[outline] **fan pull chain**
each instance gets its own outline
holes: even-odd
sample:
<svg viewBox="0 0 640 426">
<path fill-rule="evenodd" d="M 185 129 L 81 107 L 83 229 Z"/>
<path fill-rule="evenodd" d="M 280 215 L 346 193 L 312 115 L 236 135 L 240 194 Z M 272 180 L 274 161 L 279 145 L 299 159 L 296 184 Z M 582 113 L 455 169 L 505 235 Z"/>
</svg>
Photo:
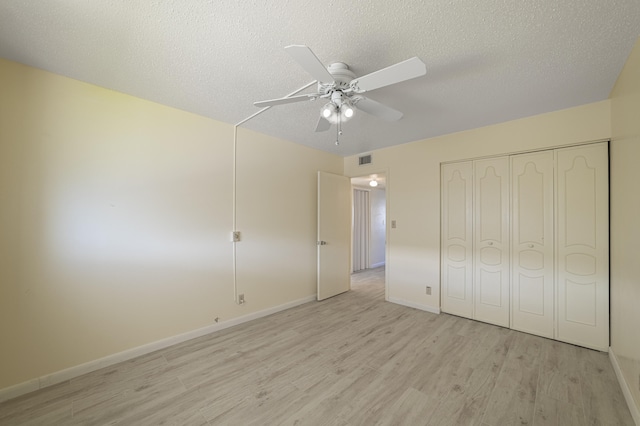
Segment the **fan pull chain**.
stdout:
<svg viewBox="0 0 640 426">
<path fill-rule="evenodd" d="M 341 117 L 339 113 L 338 115 L 338 119 L 336 128 L 337 132 L 335 144 L 337 146 L 339 146 L 339 138 L 342 134 L 341 125 Z"/>
</svg>

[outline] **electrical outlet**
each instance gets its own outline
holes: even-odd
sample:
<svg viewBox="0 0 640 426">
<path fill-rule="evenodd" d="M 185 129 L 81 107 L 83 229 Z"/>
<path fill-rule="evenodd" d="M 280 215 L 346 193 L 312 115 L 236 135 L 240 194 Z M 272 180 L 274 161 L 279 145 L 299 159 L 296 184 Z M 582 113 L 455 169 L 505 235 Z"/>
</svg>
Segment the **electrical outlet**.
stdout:
<svg viewBox="0 0 640 426">
<path fill-rule="evenodd" d="M 427 295 L 431 295 L 432 293 L 432 287 L 430 286 L 426 286 L 426 293 Z"/>
<path fill-rule="evenodd" d="M 241 238 L 240 232 L 238 231 L 232 231 L 231 236 L 231 241 L 234 242 L 239 242 Z"/>
<path fill-rule="evenodd" d="M 238 304 L 243 304 L 245 303 L 245 299 L 244 294 L 239 294 L 238 297 Z"/>
</svg>

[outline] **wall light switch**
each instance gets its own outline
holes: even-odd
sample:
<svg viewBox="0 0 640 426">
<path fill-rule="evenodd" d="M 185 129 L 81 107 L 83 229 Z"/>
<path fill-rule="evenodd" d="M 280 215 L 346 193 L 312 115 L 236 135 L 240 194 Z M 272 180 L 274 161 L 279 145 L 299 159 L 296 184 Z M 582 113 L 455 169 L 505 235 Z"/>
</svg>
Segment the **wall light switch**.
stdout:
<svg viewBox="0 0 640 426">
<path fill-rule="evenodd" d="M 396 228 L 396 220 L 392 220 L 391 223 L 391 228 Z"/>
</svg>

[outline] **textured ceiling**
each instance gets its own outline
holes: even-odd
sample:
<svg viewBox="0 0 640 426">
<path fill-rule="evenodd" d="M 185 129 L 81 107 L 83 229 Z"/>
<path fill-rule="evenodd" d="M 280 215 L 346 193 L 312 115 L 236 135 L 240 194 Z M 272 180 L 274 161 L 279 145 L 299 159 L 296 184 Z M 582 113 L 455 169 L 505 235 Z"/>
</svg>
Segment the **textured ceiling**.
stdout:
<svg viewBox="0 0 640 426">
<path fill-rule="evenodd" d="M 606 99 L 640 31 L 640 0 L 480 0 L 476 1 L 432 0 L 389 1 L 197 0 L 1 0 L 0 5 L 0 57 L 234 124 L 257 111 L 252 102 L 282 97 L 313 80 L 284 50 L 284 46 L 301 43 L 310 47 L 323 63 L 346 62 L 357 75 L 364 75 L 417 55 L 428 65 L 426 76 L 367 93 L 369 97 L 404 112 L 405 117 L 391 124 L 361 112 L 344 126 L 340 146 L 335 146 L 335 131 L 314 133 L 321 101 L 276 106 L 243 125 L 248 128 L 343 156 Z"/>
</svg>

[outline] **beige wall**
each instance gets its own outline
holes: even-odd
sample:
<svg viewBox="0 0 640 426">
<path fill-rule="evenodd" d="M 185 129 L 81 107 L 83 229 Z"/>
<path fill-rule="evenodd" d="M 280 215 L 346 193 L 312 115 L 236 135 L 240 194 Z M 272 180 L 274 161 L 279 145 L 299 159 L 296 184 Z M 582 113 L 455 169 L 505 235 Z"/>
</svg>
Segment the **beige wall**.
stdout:
<svg viewBox="0 0 640 426">
<path fill-rule="evenodd" d="M 397 228 L 389 230 L 387 269 L 389 299 L 432 310 L 439 310 L 440 246 L 440 163 L 444 162 L 546 148 L 562 145 L 606 139 L 610 138 L 610 101 L 600 102 L 472 130 L 374 151 L 372 165 L 358 166 L 357 156 L 345 158 L 345 175 L 358 176 L 386 170 L 388 183 L 387 192 L 389 203 L 388 220 L 396 220 Z M 426 295 L 425 286 L 431 286 L 433 291 L 431 296 Z"/>
<path fill-rule="evenodd" d="M 611 214 L 611 346 L 625 380 L 628 384 L 635 402 L 636 412 L 640 412 L 640 333 L 638 329 L 640 322 L 640 192 L 638 188 L 640 175 L 640 39 L 636 44 L 611 94 L 612 126 L 612 141 L 610 145 Z"/>
<path fill-rule="evenodd" d="M 317 255 L 317 171 L 322 170 L 342 175 L 342 158 L 326 153 L 310 149 L 301 145 L 275 139 L 244 129 L 238 129 L 238 208 L 237 225 L 242 234 L 242 243 L 237 245 L 238 279 L 239 292 L 245 293 L 247 304 L 261 309 L 283 303 L 282 295 L 286 293 L 291 301 L 316 293 Z"/>
<path fill-rule="evenodd" d="M 238 246 L 238 285 L 248 301 L 243 307 L 234 304 L 232 281 L 232 244 L 228 241 L 232 226 L 232 126 L 0 59 L 0 389 L 102 357 L 212 324 L 217 316 L 224 321 L 315 294 L 316 170 L 342 173 L 342 158 L 240 129 L 238 143 L 238 227 L 244 235 Z"/>
</svg>

